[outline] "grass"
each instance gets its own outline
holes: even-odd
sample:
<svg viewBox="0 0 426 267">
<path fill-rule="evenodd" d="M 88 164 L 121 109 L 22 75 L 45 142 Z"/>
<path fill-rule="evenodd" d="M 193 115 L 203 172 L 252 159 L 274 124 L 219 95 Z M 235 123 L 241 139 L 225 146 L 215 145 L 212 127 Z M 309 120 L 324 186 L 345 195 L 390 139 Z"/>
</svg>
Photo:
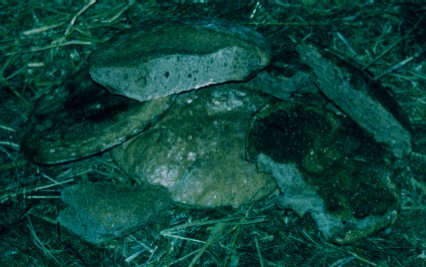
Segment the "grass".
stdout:
<svg viewBox="0 0 426 267">
<path fill-rule="evenodd" d="M 425 60 L 426 6 L 412 4 L 365 4 L 354 1 L 337 1 L 325 4 L 320 1 L 256 1 L 216 1 L 223 4 L 173 4 L 168 1 L 59 1 L 29 1 L 0 1 L 0 152 L 0 265 L 9 266 L 261 266 L 426 266 L 426 260 L 426 160 L 426 65 Z M 361 66 L 392 91 L 413 125 L 414 153 L 400 164 L 404 167 L 398 176 L 402 186 L 402 214 L 393 227 L 349 246 L 338 246 L 325 242 L 310 217 L 299 218 L 290 211 L 276 208 L 272 197 L 237 210 L 226 208 L 210 211 L 173 209 L 160 221 L 128 236 L 99 247 L 85 243 L 57 225 L 55 219 L 61 205 L 59 198 L 61 189 L 71 184 L 90 181 L 108 181 L 114 183 L 129 183 L 128 179 L 106 154 L 73 163 L 51 166 L 39 166 L 27 161 L 18 150 L 27 119 L 35 102 L 52 89 L 61 85 L 84 65 L 91 52 L 117 32 L 148 20 L 176 16 L 188 17 L 197 16 L 223 17 L 255 28 L 269 39 L 276 57 L 280 51 L 293 48 L 296 43 L 304 41 L 315 42 L 335 51 Z"/>
</svg>

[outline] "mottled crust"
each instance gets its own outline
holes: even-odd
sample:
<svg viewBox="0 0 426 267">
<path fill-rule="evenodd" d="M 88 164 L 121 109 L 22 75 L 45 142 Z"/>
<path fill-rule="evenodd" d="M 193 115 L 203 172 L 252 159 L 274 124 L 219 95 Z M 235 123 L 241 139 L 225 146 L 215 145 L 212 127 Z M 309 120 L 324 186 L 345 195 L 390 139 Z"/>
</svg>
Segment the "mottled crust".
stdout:
<svg viewBox="0 0 426 267">
<path fill-rule="evenodd" d="M 281 207 L 291 209 L 301 216 L 309 213 L 317 224 L 319 229 L 328 240 L 342 244 L 355 242 L 393 223 L 399 211 L 400 201 L 400 189 L 390 164 L 391 157 L 383 145 L 377 142 L 349 119 L 337 116 L 333 113 L 305 104 L 282 103 L 267 107 L 253 117 L 251 123 L 252 127 L 247 140 L 249 157 L 258 164 L 259 170 L 271 174 L 275 179 L 282 193 L 278 202 Z"/>
<path fill-rule="evenodd" d="M 107 87 L 111 93 L 123 95 L 141 101 L 152 99 L 227 81 L 238 81 L 247 79 L 260 69 L 268 65 L 271 57 L 271 52 L 268 42 L 262 35 L 247 27 L 234 25 L 222 20 L 206 19 L 197 21 L 191 20 L 161 22 L 155 25 L 144 25 L 136 26 L 130 31 L 119 34 L 97 50 L 91 57 L 90 64 L 90 75 L 97 82 Z"/>
<path fill-rule="evenodd" d="M 99 153 L 119 144 L 142 131 L 150 125 L 155 123 L 171 104 L 173 98 L 169 97 L 143 103 L 120 96 L 113 96 L 100 86 L 91 81 L 86 69 L 76 75 L 66 86 L 56 89 L 44 97 L 36 106 L 26 126 L 26 133 L 23 138 L 21 148 L 22 153 L 33 161 L 45 164 L 54 164 L 72 161 Z"/>
<path fill-rule="evenodd" d="M 376 140 L 389 146 L 395 156 L 401 158 L 407 156 L 411 151 L 411 137 L 409 120 L 402 112 L 398 104 L 380 84 L 374 81 L 359 69 L 333 55 L 313 46 L 307 45 L 299 45 L 297 49 L 303 62 L 311 68 L 316 77 L 316 82 L 321 92 L 367 132 L 373 135 Z"/>
</svg>

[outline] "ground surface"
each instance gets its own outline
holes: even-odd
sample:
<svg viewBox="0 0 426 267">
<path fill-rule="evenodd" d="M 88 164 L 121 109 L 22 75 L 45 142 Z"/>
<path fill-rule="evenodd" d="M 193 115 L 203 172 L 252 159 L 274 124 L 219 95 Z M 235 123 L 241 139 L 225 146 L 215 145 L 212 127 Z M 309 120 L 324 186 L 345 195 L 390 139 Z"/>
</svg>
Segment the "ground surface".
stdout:
<svg viewBox="0 0 426 267">
<path fill-rule="evenodd" d="M 336 0 L 333 4 L 312 4 L 318 1 L 292 1 L 298 4 L 289 4 L 285 1 L 227 1 L 219 3 L 178 5 L 163 1 L 77 1 L 58 0 L 54 1 L 0 1 L 0 225 L 0 265 L 5 266 L 426 266 L 426 260 L 426 163 L 426 65 L 425 61 L 426 5 L 407 3 L 367 4 Z M 196 211 L 173 209 L 161 221 L 127 237 L 101 247 L 95 247 L 81 241 L 54 222 L 61 204 L 59 197 L 61 189 L 71 184 L 90 181 L 106 181 L 114 183 L 129 183 L 128 179 L 106 154 L 70 164 L 51 166 L 38 166 L 27 161 L 18 151 L 24 125 L 33 105 L 43 94 L 62 84 L 83 65 L 98 43 L 105 41 L 116 32 L 147 20 L 176 16 L 187 17 L 221 17 L 256 28 L 270 40 L 275 57 L 280 57 L 280 51 L 293 48 L 296 43 L 306 41 L 316 43 L 336 51 L 370 72 L 392 91 L 413 125 L 414 152 L 402 165 L 398 178 L 402 185 L 402 213 L 394 226 L 367 239 L 348 246 L 338 246 L 326 243 L 309 217 L 298 218 L 290 211 L 277 209 L 273 201 L 273 197 L 238 210 Z"/>
</svg>

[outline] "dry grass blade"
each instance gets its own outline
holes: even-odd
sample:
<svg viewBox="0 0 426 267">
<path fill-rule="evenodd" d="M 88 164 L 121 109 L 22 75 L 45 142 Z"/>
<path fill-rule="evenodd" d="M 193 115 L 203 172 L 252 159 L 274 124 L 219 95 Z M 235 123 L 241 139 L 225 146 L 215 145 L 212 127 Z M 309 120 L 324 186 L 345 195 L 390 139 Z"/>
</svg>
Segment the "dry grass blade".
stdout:
<svg viewBox="0 0 426 267">
<path fill-rule="evenodd" d="M 45 256 L 50 258 L 54 260 L 57 264 L 61 264 L 60 263 L 53 254 L 55 252 L 48 248 L 47 248 L 39 238 L 37 235 L 36 231 L 34 228 L 32 222 L 31 224 L 31 220 L 28 220 L 28 226 L 32 236 L 33 240 L 33 241 L 35 244 Z"/>
<path fill-rule="evenodd" d="M 216 224 L 209 238 L 198 251 L 198 252 L 194 257 L 191 262 L 188 266 L 189 267 L 195 266 L 199 260 L 202 255 L 206 250 L 213 242 L 217 242 L 218 240 L 222 238 L 222 236 L 221 234 L 225 226 L 225 224 L 223 223 L 220 223 Z"/>
</svg>

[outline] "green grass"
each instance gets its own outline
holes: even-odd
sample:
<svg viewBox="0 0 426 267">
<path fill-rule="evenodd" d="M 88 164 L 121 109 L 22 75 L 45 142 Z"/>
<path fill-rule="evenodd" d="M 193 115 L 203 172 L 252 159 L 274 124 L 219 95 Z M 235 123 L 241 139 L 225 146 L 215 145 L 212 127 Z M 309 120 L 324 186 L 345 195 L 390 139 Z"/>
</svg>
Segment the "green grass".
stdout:
<svg viewBox="0 0 426 267">
<path fill-rule="evenodd" d="M 56 1 L 0 1 L 0 8 L 0 213 L 0 265 L 7 266 L 335 266 L 426 266 L 426 172 L 426 65 L 425 61 L 426 7 L 409 4 L 355 4 L 351 1 L 337 1 L 323 5 L 321 1 L 292 1 L 296 4 L 283 4 L 284 1 L 269 1 L 269 5 L 232 4 L 230 0 L 222 4 L 168 4 L 157 1 Z M 83 242 L 56 224 L 55 219 L 62 204 L 59 199 L 61 189 L 73 183 L 92 181 L 108 181 L 114 183 L 129 183 L 128 179 L 106 154 L 73 163 L 51 166 L 39 166 L 27 161 L 19 152 L 19 146 L 25 127 L 25 122 L 37 100 L 53 88 L 60 86 L 85 63 L 91 52 L 117 32 L 148 20 L 177 16 L 206 16 L 221 17 L 256 28 L 270 40 L 275 56 L 303 41 L 318 43 L 341 54 L 350 61 L 358 63 L 392 91 L 413 125 L 413 141 L 415 154 L 401 163 L 403 167 L 398 177 L 402 186 L 402 206 L 400 218 L 391 228 L 349 246 L 338 246 L 325 242 L 310 217 L 299 218 L 290 211 L 277 209 L 272 197 L 237 210 L 225 208 L 213 211 L 201 211 L 177 209 L 170 210 L 163 220 L 131 235 L 99 247 Z"/>
</svg>

